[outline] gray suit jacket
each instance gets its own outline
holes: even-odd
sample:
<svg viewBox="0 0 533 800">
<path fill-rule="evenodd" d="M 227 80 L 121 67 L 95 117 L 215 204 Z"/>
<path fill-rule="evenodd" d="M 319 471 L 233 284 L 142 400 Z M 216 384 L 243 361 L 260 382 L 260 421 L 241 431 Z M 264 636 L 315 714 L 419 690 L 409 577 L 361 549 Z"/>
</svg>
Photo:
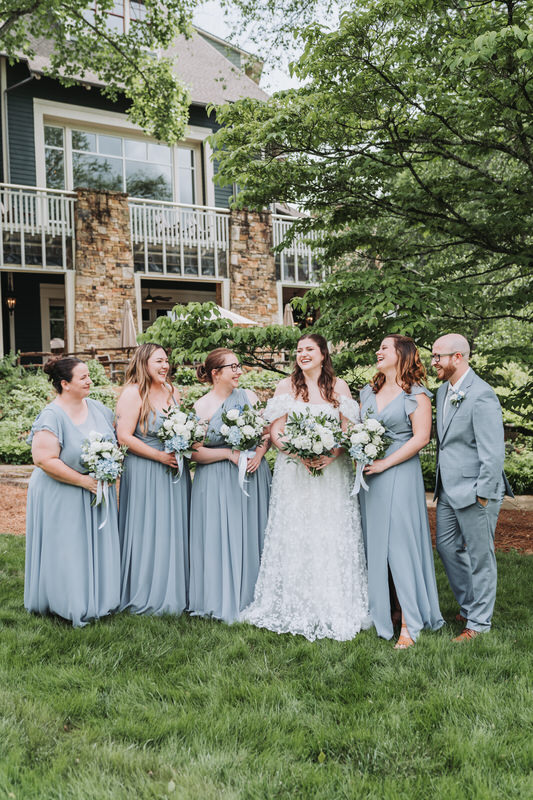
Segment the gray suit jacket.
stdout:
<svg viewBox="0 0 533 800">
<path fill-rule="evenodd" d="M 435 499 L 438 495 L 441 483 L 454 508 L 463 508 L 474 503 L 477 496 L 489 499 L 501 499 L 505 493 L 514 496 L 503 471 L 504 457 L 504 434 L 501 408 L 494 390 L 471 369 L 458 390 L 464 393 L 464 398 L 459 405 L 449 407 L 445 420 L 443 420 L 443 408 L 449 384 L 445 382 L 438 390 L 436 399 L 437 437 L 437 461 Z"/>
</svg>

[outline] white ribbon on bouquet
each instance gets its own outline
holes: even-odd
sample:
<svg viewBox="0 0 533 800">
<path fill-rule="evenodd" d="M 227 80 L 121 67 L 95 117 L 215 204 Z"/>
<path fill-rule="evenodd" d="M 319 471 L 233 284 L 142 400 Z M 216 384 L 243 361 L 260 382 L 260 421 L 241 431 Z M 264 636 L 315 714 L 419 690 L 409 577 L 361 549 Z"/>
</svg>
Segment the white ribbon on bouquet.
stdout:
<svg viewBox="0 0 533 800">
<path fill-rule="evenodd" d="M 350 496 L 354 496 L 358 494 L 361 488 L 367 491 L 369 488 L 367 484 L 364 479 L 363 470 L 366 465 L 357 461 L 356 474 L 353 488 Z"/>
<path fill-rule="evenodd" d="M 98 480 L 97 485 L 96 499 L 94 503 L 97 506 L 103 503 L 106 507 L 106 512 L 104 521 L 98 526 L 98 530 L 100 530 L 106 525 L 108 518 L 109 508 L 108 504 L 109 490 L 109 485 L 106 481 Z"/>
<path fill-rule="evenodd" d="M 254 457 L 256 453 L 255 449 L 251 450 L 241 451 L 239 456 L 238 467 L 238 477 L 239 485 L 244 494 L 248 497 L 249 495 L 244 488 L 244 484 L 248 482 L 246 480 L 247 464 L 248 460 Z"/>
</svg>

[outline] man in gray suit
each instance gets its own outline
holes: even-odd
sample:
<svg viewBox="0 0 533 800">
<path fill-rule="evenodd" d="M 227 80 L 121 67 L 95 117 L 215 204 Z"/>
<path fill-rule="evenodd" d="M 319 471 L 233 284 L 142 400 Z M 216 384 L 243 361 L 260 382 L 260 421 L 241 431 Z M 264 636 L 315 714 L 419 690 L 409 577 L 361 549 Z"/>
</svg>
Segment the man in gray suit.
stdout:
<svg viewBox="0 0 533 800">
<path fill-rule="evenodd" d="M 452 589 L 461 609 L 455 618 L 466 623 L 464 631 L 453 641 L 463 642 L 489 630 L 496 596 L 497 571 L 494 547 L 494 535 L 500 507 L 505 492 L 513 495 L 503 472 L 504 454 L 504 435 L 501 408 L 494 390 L 471 369 L 468 362 L 470 349 L 466 338 L 458 334 L 449 334 L 439 338 L 433 345 L 432 363 L 440 380 L 445 382 L 437 391 L 437 467 L 434 499 L 438 497 L 437 514 L 437 550 L 442 560 Z"/>
</svg>

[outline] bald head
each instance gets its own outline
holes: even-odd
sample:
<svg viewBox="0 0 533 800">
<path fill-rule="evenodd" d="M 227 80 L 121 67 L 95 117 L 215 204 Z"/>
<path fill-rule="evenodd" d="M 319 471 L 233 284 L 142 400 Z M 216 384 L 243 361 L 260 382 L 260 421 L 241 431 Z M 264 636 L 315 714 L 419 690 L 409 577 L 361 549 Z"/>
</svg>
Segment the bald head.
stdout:
<svg viewBox="0 0 533 800">
<path fill-rule="evenodd" d="M 466 359 L 468 359 L 470 354 L 470 347 L 466 338 L 460 334 L 452 333 L 441 336 L 434 344 L 434 351 L 437 351 L 451 353 L 459 353 Z"/>
</svg>

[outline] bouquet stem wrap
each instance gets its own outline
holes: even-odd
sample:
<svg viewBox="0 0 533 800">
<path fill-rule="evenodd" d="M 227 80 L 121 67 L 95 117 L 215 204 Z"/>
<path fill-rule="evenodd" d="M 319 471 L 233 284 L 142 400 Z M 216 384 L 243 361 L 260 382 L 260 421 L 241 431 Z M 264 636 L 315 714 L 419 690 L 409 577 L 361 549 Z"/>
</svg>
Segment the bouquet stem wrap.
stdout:
<svg viewBox="0 0 533 800">
<path fill-rule="evenodd" d="M 178 465 L 177 470 L 177 474 L 176 478 L 171 482 L 176 485 L 180 480 L 182 476 L 183 472 L 184 462 L 184 457 L 182 453 L 175 453 L 176 460 Z"/>
<path fill-rule="evenodd" d="M 98 530 L 100 530 L 106 525 L 108 518 L 109 511 L 108 508 L 109 484 L 106 481 L 98 480 L 97 485 L 96 499 L 94 503 L 97 506 L 103 503 L 105 507 L 106 512 L 104 521 L 98 526 Z"/>
<path fill-rule="evenodd" d="M 238 477 L 239 485 L 244 494 L 249 498 L 249 495 L 244 488 L 244 484 L 247 483 L 246 479 L 247 463 L 248 459 L 252 458 L 256 455 L 256 451 L 254 448 L 253 450 L 241 451 L 239 456 L 238 467 Z"/>
<path fill-rule="evenodd" d="M 356 469 L 356 474 L 353 488 L 350 496 L 356 496 L 359 492 L 362 487 L 367 492 L 369 488 L 367 484 L 364 479 L 363 472 L 365 464 L 358 462 Z"/>
</svg>

